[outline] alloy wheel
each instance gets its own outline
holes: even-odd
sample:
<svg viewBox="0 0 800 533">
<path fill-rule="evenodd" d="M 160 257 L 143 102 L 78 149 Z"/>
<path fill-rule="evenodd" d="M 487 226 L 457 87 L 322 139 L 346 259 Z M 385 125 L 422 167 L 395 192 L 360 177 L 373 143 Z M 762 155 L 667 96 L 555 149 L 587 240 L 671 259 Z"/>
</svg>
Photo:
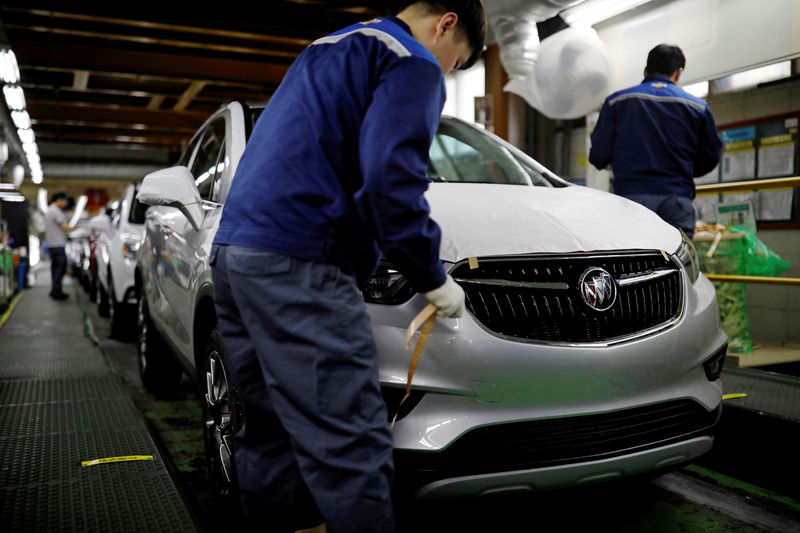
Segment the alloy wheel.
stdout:
<svg viewBox="0 0 800 533">
<path fill-rule="evenodd" d="M 147 364 L 147 341 L 148 329 L 146 313 L 144 299 L 143 295 L 139 298 L 137 315 L 138 337 L 138 354 L 141 374 L 144 375 Z"/>
<path fill-rule="evenodd" d="M 206 370 L 206 390 L 205 399 L 206 405 L 205 416 L 206 436 L 211 463 L 211 473 L 220 495 L 227 495 L 230 491 L 231 484 L 233 480 L 233 442 L 235 431 L 233 423 L 234 414 L 230 398 L 228 378 L 218 351 L 212 350 L 208 355 Z"/>
</svg>

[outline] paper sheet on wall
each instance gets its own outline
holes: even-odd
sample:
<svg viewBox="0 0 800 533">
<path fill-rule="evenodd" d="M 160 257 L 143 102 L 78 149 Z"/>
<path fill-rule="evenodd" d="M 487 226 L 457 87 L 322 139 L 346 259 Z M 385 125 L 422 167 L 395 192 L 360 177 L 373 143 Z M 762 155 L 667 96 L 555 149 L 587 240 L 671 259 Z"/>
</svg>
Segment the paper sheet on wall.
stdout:
<svg viewBox="0 0 800 533">
<path fill-rule="evenodd" d="M 755 164 L 755 155 L 756 153 L 754 149 L 750 149 L 723 153 L 722 166 L 721 181 L 726 182 L 750 179 L 754 179 L 756 167 Z"/>
<path fill-rule="evenodd" d="M 717 216 L 718 194 L 705 195 L 698 195 L 694 200 L 694 205 L 697 212 L 698 220 L 711 223 L 715 223 L 717 220 Z"/>
<path fill-rule="evenodd" d="M 719 165 L 717 165 L 712 171 L 705 175 L 699 177 L 695 177 L 694 181 L 696 185 L 713 183 L 717 183 L 719 180 Z"/>
<path fill-rule="evenodd" d="M 756 220 L 754 207 L 750 201 L 743 202 L 728 202 L 720 203 L 717 208 L 718 212 L 718 217 L 719 223 L 728 226 L 741 226 L 749 228 L 754 234 L 756 231 Z"/>
<path fill-rule="evenodd" d="M 795 149 L 795 143 L 786 143 L 761 147 L 758 156 L 758 178 L 764 178 L 793 175 L 794 171 Z"/>
<path fill-rule="evenodd" d="M 758 212 L 759 204 L 759 193 L 756 191 L 750 191 L 752 192 L 734 193 L 723 194 L 719 204 L 742 203 L 750 202 L 752 205 L 754 214 Z"/>
<path fill-rule="evenodd" d="M 794 194 L 794 189 L 784 189 L 764 191 L 759 191 L 759 198 L 757 214 L 757 220 L 770 221 L 787 220 L 791 219 Z"/>
</svg>

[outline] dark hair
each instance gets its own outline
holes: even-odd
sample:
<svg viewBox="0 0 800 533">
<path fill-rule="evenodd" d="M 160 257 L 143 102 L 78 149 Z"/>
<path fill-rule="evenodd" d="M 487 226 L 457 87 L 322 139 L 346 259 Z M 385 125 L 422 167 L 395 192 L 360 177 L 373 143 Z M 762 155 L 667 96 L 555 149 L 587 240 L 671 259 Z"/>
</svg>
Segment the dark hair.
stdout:
<svg viewBox="0 0 800 533">
<path fill-rule="evenodd" d="M 674 45 L 660 44 L 652 49 L 648 55 L 646 67 L 648 74 L 660 74 L 668 76 L 672 76 L 677 70 L 685 67 L 685 56 L 679 47 Z"/>
<path fill-rule="evenodd" d="M 56 192 L 51 195 L 51 203 L 53 203 L 61 199 L 67 199 L 67 195 L 65 192 L 59 191 L 61 192 Z"/>
<path fill-rule="evenodd" d="M 416 2 L 412 1 L 400 2 L 398 12 L 412 5 L 419 4 L 425 7 L 431 12 L 444 14 L 448 12 L 452 12 L 458 15 L 458 23 L 456 27 L 462 31 L 468 42 L 472 51 L 470 58 L 459 68 L 463 70 L 469 68 L 479 59 L 483 52 L 486 43 L 487 25 L 485 13 L 480 0 L 420 0 Z"/>
</svg>

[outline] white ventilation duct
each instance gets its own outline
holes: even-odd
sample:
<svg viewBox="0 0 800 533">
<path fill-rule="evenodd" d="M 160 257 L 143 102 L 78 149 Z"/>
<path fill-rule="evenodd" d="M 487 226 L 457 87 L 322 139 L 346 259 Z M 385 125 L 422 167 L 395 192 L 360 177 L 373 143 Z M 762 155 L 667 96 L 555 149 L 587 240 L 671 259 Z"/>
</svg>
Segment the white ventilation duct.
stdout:
<svg viewBox="0 0 800 533">
<path fill-rule="evenodd" d="M 504 89 L 521 96 L 534 108 L 553 119 L 568 119 L 581 117 L 598 108 L 607 94 L 609 86 L 611 70 L 606 47 L 592 28 L 568 28 L 551 35 L 540 42 L 536 23 L 550 19 L 569 6 L 579 3 L 579 0 L 491 0 L 484 3 L 493 40 L 499 45 L 501 60 L 512 81 Z"/>
</svg>

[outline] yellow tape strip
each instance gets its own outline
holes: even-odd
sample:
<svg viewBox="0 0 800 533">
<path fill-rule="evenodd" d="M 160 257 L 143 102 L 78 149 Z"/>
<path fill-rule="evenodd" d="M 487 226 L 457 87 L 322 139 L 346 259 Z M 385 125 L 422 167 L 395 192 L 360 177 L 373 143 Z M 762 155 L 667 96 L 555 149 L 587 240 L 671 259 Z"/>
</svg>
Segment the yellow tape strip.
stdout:
<svg viewBox="0 0 800 533">
<path fill-rule="evenodd" d="M 723 400 L 746 397 L 749 395 L 745 393 L 732 393 L 730 394 L 724 394 L 722 397 Z"/>
<path fill-rule="evenodd" d="M 412 321 L 406 332 L 406 350 L 411 349 L 411 345 L 410 340 L 413 335 L 429 317 L 435 314 L 437 308 L 433 303 L 429 303 Z"/>
<path fill-rule="evenodd" d="M 406 349 L 411 349 L 410 338 L 421 325 L 424 325 L 413 352 L 408 371 L 406 393 L 402 399 L 392 420 L 391 424 L 391 428 L 393 428 L 401 408 L 404 403 L 410 396 L 413 377 L 425 346 L 432 330 L 436 319 L 436 306 L 431 303 L 426 306 L 412 321 L 407 330 L 406 335 Z"/>
<path fill-rule="evenodd" d="M 20 291 L 12 300 L 8 308 L 5 312 L 0 319 L 0 329 L 10 317 L 13 311 L 17 304 L 21 299 L 24 293 L 23 291 Z"/>
<path fill-rule="evenodd" d="M 479 265 L 477 257 L 471 257 L 467 260 L 469 261 L 469 266 L 472 270 L 476 269 L 480 266 Z"/>
<path fill-rule="evenodd" d="M 126 456 L 110 457 L 91 460 L 86 461 L 82 461 L 81 465 L 84 467 L 100 464 L 120 462 L 135 461 L 143 461 L 147 460 L 152 461 L 154 457 L 151 455 L 134 455 L 130 456 Z"/>
</svg>

